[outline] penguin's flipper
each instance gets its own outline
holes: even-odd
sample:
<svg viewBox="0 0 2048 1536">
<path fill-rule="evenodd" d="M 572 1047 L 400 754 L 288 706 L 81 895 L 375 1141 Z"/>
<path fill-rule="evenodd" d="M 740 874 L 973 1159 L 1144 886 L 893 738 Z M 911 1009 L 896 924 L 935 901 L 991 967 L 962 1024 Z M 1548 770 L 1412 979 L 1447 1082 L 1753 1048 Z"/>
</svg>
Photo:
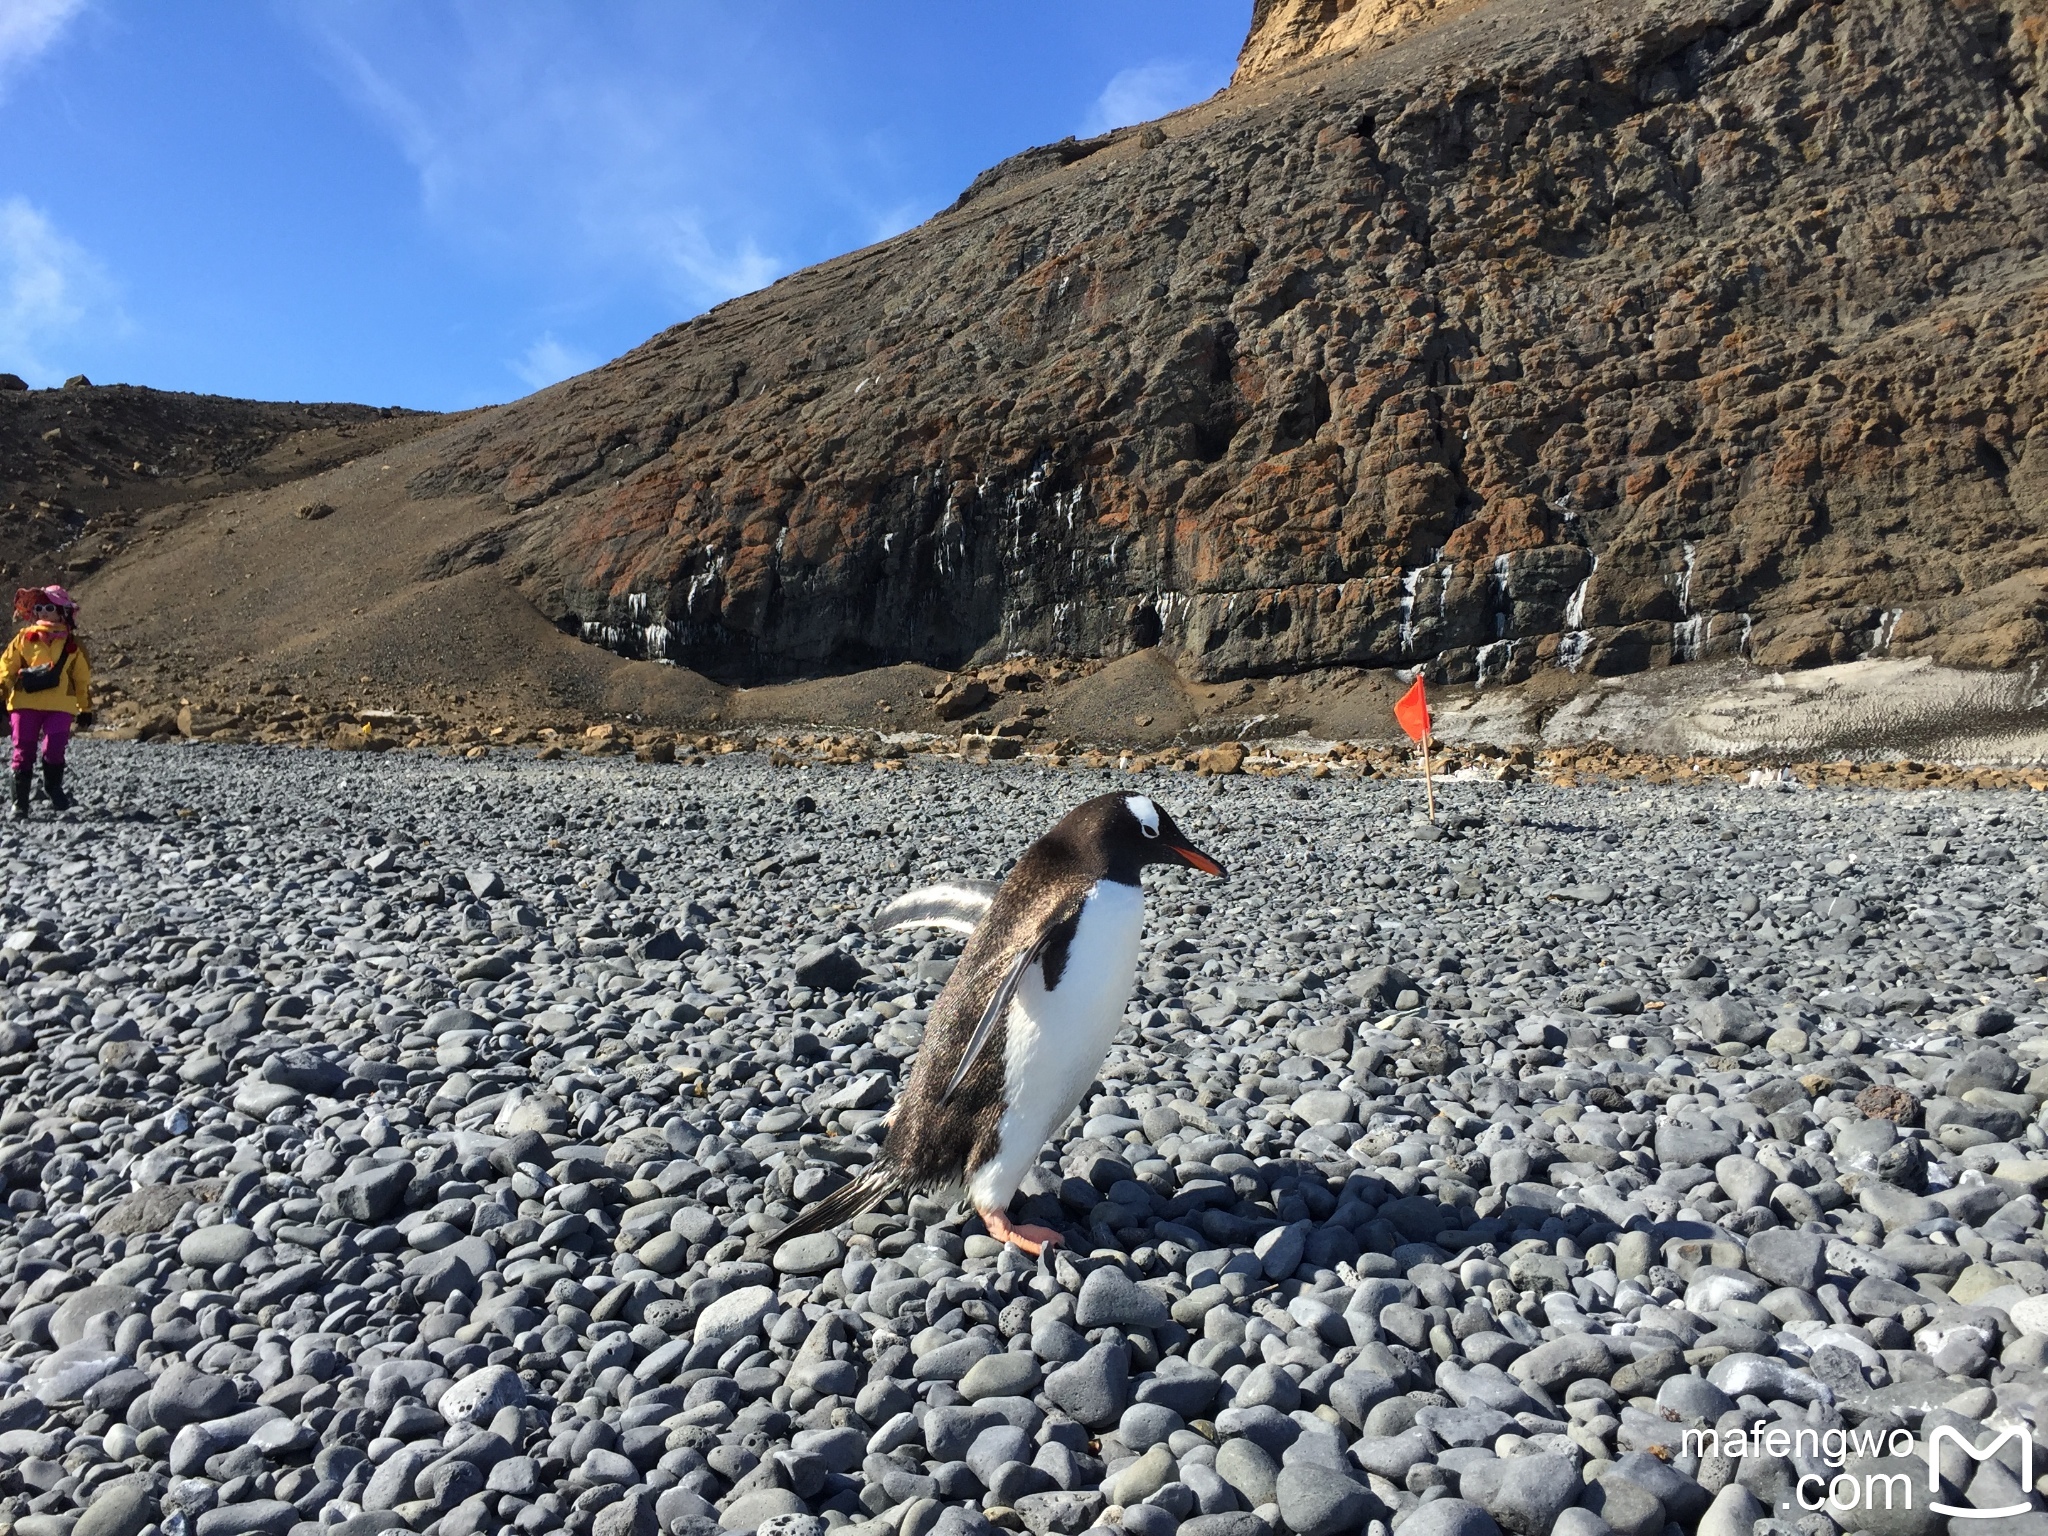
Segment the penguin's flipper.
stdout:
<svg viewBox="0 0 2048 1536">
<path fill-rule="evenodd" d="M 976 881 L 948 881 L 921 888 L 905 894 L 884 906 L 876 916 L 875 926 L 881 930 L 915 926 L 933 926 L 970 936 L 990 908 L 997 888 L 993 883 Z"/>
<path fill-rule="evenodd" d="M 901 1182 L 892 1166 L 878 1160 L 870 1165 L 854 1181 L 818 1201 L 792 1221 L 774 1240 L 775 1248 L 796 1237 L 834 1230 L 878 1205 L 901 1187 Z"/>
<path fill-rule="evenodd" d="M 949 1102 L 992 1035 L 996 1024 L 1006 1013 L 1029 967 L 1040 960 L 1053 937 L 1078 908 L 1078 903 L 1070 903 L 1049 913 L 1032 942 L 1019 953 L 1006 969 L 987 1006 L 980 1017 L 940 1100 L 942 1104 Z"/>
</svg>

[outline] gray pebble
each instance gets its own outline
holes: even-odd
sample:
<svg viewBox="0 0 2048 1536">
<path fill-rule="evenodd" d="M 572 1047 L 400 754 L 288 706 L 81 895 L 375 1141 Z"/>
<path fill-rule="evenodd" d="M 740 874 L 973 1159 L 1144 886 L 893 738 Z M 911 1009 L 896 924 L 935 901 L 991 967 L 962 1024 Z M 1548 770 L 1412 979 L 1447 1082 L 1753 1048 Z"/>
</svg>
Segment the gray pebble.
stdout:
<svg viewBox="0 0 2048 1536">
<path fill-rule="evenodd" d="M 1577 1503 L 1583 1484 L 1573 1459 L 1557 1454 L 1534 1454 L 1506 1458 L 1498 1488 L 1483 1504 L 1501 1527 L 1520 1536 L 1546 1536 L 1563 1510 Z"/>
<path fill-rule="evenodd" d="M 1177 1465 L 1171 1452 L 1164 1443 L 1153 1445 L 1115 1475 L 1108 1489 L 1109 1501 L 1118 1505 L 1129 1505 L 1142 1502 L 1177 1477 Z"/>
<path fill-rule="evenodd" d="M 699 1345 L 728 1346 L 757 1331 L 776 1306 L 776 1292 L 764 1285 L 747 1286 L 718 1297 L 709 1303 L 700 1314 L 694 1327 L 694 1339 Z"/>
<path fill-rule="evenodd" d="M 1028 1397 L 1036 1393 L 1044 1380 L 1038 1361 L 1032 1355 L 1010 1350 L 987 1354 L 973 1363 L 959 1381 L 960 1394 L 971 1402 L 1000 1397 Z"/>
<path fill-rule="evenodd" d="M 188 1266 L 209 1270 L 244 1259 L 262 1245 L 260 1239 L 246 1227 L 233 1223 L 220 1223 L 198 1228 L 180 1242 L 178 1252 L 179 1260 Z"/>
<path fill-rule="evenodd" d="M 1106 1429 L 1116 1422 L 1127 1404 L 1129 1389 L 1128 1359 L 1123 1345 L 1105 1342 L 1088 1350 L 1080 1359 L 1055 1369 L 1045 1380 L 1045 1394 L 1055 1406 L 1080 1423 L 1096 1429 Z"/>
<path fill-rule="evenodd" d="M 1445 1498 L 1425 1503 L 1411 1514 L 1402 1526 L 1402 1536 L 1498 1536 L 1499 1526 L 1480 1506 L 1457 1498 Z"/>
<path fill-rule="evenodd" d="M 1810 1292 L 1817 1289 L 1826 1273 L 1825 1241 L 1817 1234 L 1769 1228 L 1750 1237 L 1745 1246 L 1745 1265 L 1752 1273 L 1769 1284 Z"/>
<path fill-rule="evenodd" d="M 1361 1527 L 1373 1503 L 1366 1489 L 1341 1470 L 1311 1463 L 1285 1465 L 1276 1479 L 1276 1501 L 1287 1528 L 1301 1536 L 1332 1536 Z"/>
<path fill-rule="evenodd" d="M 160 1510 L 160 1493 L 147 1476 L 135 1474 L 104 1481 L 96 1488 L 73 1530 L 73 1536 L 138 1536 L 144 1527 L 157 1522 Z"/>
<path fill-rule="evenodd" d="M 149 1394 L 150 1417 L 154 1423 L 168 1430 L 176 1431 L 187 1425 L 223 1418 L 234 1406 L 238 1398 L 234 1383 L 226 1378 L 209 1374 L 184 1361 L 175 1361 L 157 1378 Z"/>
<path fill-rule="evenodd" d="M 1664 1506 L 1650 1491 L 1622 1476 L 1611 1473 L 1588 1485 L 1580 1502 L 1621 1536 L 1654 1536 L 1663 1529 L 1666 1518 Z"/>
<path fill-rule="evenodd" d="M 844 1257 L 844 1246 L 837 1234 L 826 1232 L 802 1236 L 781 1245 L 776 1249 L 774 1261 L 777 1272 L 796 1275 L 820 1275 L 839 1267 Z"/>
<path fill-rule="evenodd" d="M 1275 1458 L 1253 1441 L 1246 1438 L 1232 1438 L 1223 1440 L 1216 1452 L 1215 1471 L 1223 1481 L 1238 1492 L 1250 1506 L 1254 1507 L 1274 1501 L 1279 1469 Z"/>
<path fill-rule="evenodd" d="M 1160 1327 L 1168 1321 L 1167 1306 L 1163 1299 L 1133 1282 L 1118 1267 L 1105 1265 L 1090 1272 L 1083 1283 L 1075 1305 L 1075 1324 L 1084 1331 L 1105 1326 L 1150 1329 Z"/>
</svg>

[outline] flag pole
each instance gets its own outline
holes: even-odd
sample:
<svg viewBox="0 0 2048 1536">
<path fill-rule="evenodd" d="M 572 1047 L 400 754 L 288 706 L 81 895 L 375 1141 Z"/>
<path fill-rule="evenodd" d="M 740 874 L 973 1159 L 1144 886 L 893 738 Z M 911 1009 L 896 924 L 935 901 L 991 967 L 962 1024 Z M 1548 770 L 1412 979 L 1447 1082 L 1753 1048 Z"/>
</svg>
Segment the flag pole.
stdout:
<svg viewBox="0 0 2048 1536">
<path fill-rule="evenodd" d="M 1409 689 L 1394 706 L 1395 719 L 1405 733 L 1420 744 L 1422 751 L 1429 819 L 1434 825 L 1436 815 L 1430 751 L 1433 731 L 1421 669 L 1417 668 Z"/>
</svg>

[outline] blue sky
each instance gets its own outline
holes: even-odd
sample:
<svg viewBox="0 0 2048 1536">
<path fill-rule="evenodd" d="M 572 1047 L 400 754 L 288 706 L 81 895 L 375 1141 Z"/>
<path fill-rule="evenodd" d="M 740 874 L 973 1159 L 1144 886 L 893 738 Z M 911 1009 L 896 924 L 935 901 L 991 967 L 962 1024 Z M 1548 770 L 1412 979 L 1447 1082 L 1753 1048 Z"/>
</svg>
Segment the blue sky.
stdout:
<svg viewBox="0 0 2048 1536">
<path fill-rule="evenodd" d="M 949 203 L 980 169 L 1024 147 L 1152 117 L 1203 98 L 1227 82 L 1251 0 L 728 0 L 177 0 L 0 0 L 0 367 L 43 387 L 70 375 L 250 397 L 454 408 L 512 398 L 615 355 L 669 325 L 794 269 L 902 231 Z"/>
</svg>

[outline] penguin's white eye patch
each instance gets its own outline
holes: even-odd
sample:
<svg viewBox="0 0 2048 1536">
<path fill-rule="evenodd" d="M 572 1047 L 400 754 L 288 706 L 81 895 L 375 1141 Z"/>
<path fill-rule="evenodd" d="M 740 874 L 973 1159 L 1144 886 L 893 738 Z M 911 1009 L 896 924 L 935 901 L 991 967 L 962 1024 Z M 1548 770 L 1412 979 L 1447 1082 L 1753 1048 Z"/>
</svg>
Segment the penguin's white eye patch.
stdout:
<svg viewBox="0 0 2048 1536">
<path fill-rule="evenodd" d="M 1139 824 L 1143 833 L 1147 838 L 1156 839 L 1160 834 L 1159 812 L 1155 804 L 1146 796 L 1135 795 L 1126 797 L 1126 805 Z"/>
</svg>

